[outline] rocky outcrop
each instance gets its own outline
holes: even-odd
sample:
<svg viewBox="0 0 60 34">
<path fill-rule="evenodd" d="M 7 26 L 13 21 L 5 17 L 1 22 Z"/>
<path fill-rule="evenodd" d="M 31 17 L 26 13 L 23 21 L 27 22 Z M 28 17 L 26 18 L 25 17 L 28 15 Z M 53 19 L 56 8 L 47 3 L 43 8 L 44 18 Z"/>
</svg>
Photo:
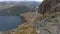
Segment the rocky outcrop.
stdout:
<svg viewBox="0 0 60 34">
<path fill-rule="evenodd" d="M 34 25 L 34 26 L 38 32 L 40 34 L 60 34 L 59 30 L 60 31 L 59 27 L 60 29 L 60 0 L 44 0 L 40 6 L 39 7 L 39 13 L 43 15 L 44 17 L 44 19 L 39 22 L 35 24 Z"/>
<path fill-rule="evenodd" d="M 39 10 L 38 12 L 41 14 L 44 14 L 48 12 L 48 13 L 57 12 L 57 9 L 60 9 L 60 0 L 44 0 L 39 7 L 38 11 Z M 55 9 L 56 9 L 56 10 L 55 11 Z"/>
<path fill-rule="evenodd" d="M 20 14 L 22 16 L 26 18 L 24 19 L 28 22 L 33 23 L 36 21 L 38 21 L 43 18 L 41 17 L 44 16 L 37 13 L 29 12 L 28 13 Z"/>
<path fill-rule="evenodd" d="M 60 17 L 60 12 L 57 13 L 57 11 L 54 15 L 53 12 L 49 17 L 45 18 L 39 22 L 38 23 L 34 23 L 34 26 L 38 34 L 60 34 L 59 31 L 60 31 L 59 27 L 60 29 L 60 24 L 59 26 L 60 22 L 60 19 L 59 21 Z M 52 14 L 53 14 L 53 15 L 52 16 Z"/>
</svg>

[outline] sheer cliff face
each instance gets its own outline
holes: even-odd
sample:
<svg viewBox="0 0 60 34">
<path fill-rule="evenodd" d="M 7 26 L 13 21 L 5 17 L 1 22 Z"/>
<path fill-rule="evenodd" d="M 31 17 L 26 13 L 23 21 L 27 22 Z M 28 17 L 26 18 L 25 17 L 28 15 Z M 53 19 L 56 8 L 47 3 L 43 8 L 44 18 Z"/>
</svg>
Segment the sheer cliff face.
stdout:
<svg viewBox="0 0 60 34">
<path fill-rule="evenodd" d="M 41 33 L 39 34 L 60 34 L 59 30 L 60 31 L 59 27 L 60 29 L 60 20 L 59 22 L 60 18 L 60 0 L 44 0 L 40 6 L 39 5 L 39 9 L 38 9 L 40 14 L 45 14 L 42 16 L 47 16 L 49 13 L 49 17 L 45 18 L 39 23 L 34 26 L 38 28 L 36 29 Z M 39 25 L 40 25 L 40 26 L 39 27 Z M 42 28 L 42 26 L 43 26 L 43 27 Z M 42 32 L 43 32 L 44 33 L 42 33 Z"/>
<path fill-rule="evenodd" d="M 45 0 L 41 3 L 43 4 L 40 4 L 38 11 L 39 10 L 38 12 L 41 14 L 45 14 L 47 12 L 55 12 L 55 9 L 60 6 L 60 0 Z"/>
</svg>

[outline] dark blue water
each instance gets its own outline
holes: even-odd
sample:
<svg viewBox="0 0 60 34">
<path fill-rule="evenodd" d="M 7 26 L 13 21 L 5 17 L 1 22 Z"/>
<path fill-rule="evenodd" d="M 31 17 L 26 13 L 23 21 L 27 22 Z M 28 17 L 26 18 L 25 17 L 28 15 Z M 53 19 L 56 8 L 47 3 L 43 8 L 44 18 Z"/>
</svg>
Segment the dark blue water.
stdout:
<svg viewBox="0 0 60 34">
<path fill-rule="evenodd" d="M 15 28 L 19 25 L 21 24 L 21 18 L 18 16 L 0 16 L 0 31 L 10 30 Z"/>
</svg>

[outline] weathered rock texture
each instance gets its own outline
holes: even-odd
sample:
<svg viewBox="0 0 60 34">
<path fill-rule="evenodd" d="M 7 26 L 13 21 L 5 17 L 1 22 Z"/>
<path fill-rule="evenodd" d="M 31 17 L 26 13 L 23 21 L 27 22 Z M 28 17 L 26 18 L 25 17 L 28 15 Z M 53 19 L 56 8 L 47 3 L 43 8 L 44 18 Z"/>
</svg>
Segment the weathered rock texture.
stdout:
<svg viewBox="0 0 60 34">
<path fill-rule="evenodd" d="M 43 15 L 44 17 L 44 19 L 39 22 L 41 23 L 38 23 L 34 24 L 34 26 L 38 32 L 40 34 L 60 34 L 60 28 L 59 30 L 60 26 L 60 0 L 44 0 L 40 6 L 39 7 L 39 13 Z"/>
<path fill-rule="evenodd" d="M 34 26 L 36 30 L 38 33 L 39 34 L 60 34 L 59 30 L 60 31 L 59 27 L 60 29 L 60 12 L 57 13 L 56 11 L 56 13 L 52 15 L 52 13 L 49 17 L 45 18 L 39 22 L 38 23 L 34 23 Z"/>
<path fill-rule="evenodd" d="M 39 7 L 39 11 L 37 11 L 41 14 L 44 14 L 48 12 L 55 12 L 56 11 L 57 13 L 57 10 L 60 11 L 60 0 L 44 0 Z"/>
</svg>

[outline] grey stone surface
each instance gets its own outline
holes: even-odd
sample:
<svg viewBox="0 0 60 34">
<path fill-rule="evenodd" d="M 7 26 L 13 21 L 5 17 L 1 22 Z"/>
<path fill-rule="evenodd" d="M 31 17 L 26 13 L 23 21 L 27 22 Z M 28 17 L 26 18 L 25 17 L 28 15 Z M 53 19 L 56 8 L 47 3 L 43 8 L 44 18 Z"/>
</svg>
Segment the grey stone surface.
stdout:
<svg viewBox="0 0 60 34">
<path fill-rule="evenodd" d="M 60 34 L 60 15 L 57 15 L 57 16 L 53 18 L 47 19 L 42 20 L 42 22 L 35 23 L 34 26 L 38 34 Z"/>
</svg>

